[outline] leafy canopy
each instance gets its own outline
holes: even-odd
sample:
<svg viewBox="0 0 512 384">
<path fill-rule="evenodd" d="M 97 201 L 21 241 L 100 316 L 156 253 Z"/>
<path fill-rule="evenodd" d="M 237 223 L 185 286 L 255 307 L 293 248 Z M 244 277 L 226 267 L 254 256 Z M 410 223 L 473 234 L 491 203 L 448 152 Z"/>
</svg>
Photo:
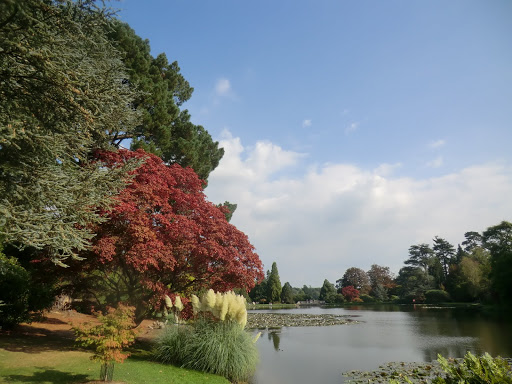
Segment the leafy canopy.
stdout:
<svg viewBox="0 0 512 384">
<path fill-rule="evenodd" d="M 164 294 L 178 293 L 183 296 L 208 288 L 223 292 L 237 288 L 252 289 L 256 281 L 263 278 L 261 261 L 248 240 L 247 236 L 227 221 L 223 212 L 204 197 L 202 180 L 189 168 L 184 168 L 176 164 L 168 166 L 158 157 L 139 150 L 135 152 L 121 150 L 117 152 L 100 152 L 97 156 L 104 166 L 111 168 L 119 167 L 133 159 L 144 160 L 143 164 L 132 173 L 133 181 L 117 198 L 117 206 L 102 213 L 109 220 L 96 226 L 97 235 L 93 241 L 93 251 L 85 254 L 87 261 L 79 263 L 84 272 L 78 275 L 88 281 L 89 293 L 92 287 L 113 300 L 126 299 L 137 308 L 137 317 L 143 316 L 145 312 L 162 305 Z M 77 286 L 84 282 L 74 281 Z"/>
</svg>

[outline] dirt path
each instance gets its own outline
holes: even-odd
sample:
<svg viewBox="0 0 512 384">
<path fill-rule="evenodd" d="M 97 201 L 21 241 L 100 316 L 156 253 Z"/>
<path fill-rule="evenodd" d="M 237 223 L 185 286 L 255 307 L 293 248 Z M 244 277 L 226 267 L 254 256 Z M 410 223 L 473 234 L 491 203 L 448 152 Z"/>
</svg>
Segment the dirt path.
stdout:
<svg viewBox="0 0 512 384">
<path fill-rule="evenodd" d="M 77 326 L 86 322 L 93 323 L 97 319 L 93 316 L 79 313 L 75 311 L 50 311 L 45 314 L 44 320 L 30 323 L 31 324 L 20 324 L 15 329 L 8 331 L 0 331 L 0 337 L 30 336 L 35 338 L 44 337 L 54 342 L 59 342 L 63 347 L 73 342 L 74 338 L 72 327 Z M 160 334 L 162 330 L 153 327 L 154 321 L 150 320 L 144 320 L 137 328 L 137 340 L 142 341 L 151 341 Z M 19 346 L 27 352 L 26 348 L 31 348 L 30 342 Z M 36 349 L 38 343 L 33 343 Z"/>
</svg>

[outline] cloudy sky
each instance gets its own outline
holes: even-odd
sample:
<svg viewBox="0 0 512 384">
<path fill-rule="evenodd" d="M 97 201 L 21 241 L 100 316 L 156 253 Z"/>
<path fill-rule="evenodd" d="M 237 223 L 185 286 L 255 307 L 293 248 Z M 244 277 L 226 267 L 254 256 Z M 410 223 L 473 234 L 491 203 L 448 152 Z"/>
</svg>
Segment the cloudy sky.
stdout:
<svg viewBox="0 0 512 384">
<path fill-rule="evenodd" d="M 288 281 L 294 286 L 321 286 L 325 278 L 334 283 L 350 267 L 368 268 L 374 263 L 387 266 L 397 273 L 407 256 L 410 245 L 431 241 L 437 235 L 457 245 L 468 230 L 481 231 L 504 220 L 512 222 L 512 2 L 508 0 L 358 1 L 328 0 L 194 1 L 176 0 L 122 0 L 113 5 L 121 9 L 120 18 L 130 24 L 141 37 L 149 39 L 154 56 L 164 51 L 170 61 L 178 61 L 183 75 L 195 89 L 192 99 L 183 106 L 190 111 L 194 123 L 203 125 L 226 151 L 218 168 L 211 174 L 206 194 L 215 204 L 226 200 L 239 204 L 231 222 L 247 234 L 268 270 L 275 260 L 283 283 Z"/>
</svg>

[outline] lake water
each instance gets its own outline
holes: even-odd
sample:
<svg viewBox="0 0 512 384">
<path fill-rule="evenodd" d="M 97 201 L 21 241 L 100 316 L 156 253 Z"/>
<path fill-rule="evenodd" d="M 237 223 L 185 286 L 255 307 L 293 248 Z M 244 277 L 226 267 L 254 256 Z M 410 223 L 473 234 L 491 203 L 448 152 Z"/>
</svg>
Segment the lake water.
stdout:
<svg viewBox="0 0 512 384">
<path fill-rule="evenodd" d="M 381 364 L 392 361 L 423 362 L 436 360 L 438 352 L 446 357 L 462 357 L 468 350 L 477 355 L 488 351 L 492 356 L 512 357 L 512 321 L 506 315 L 501 319 L 491 319 L 477 312 L 459 308 L 432 308 L 417 306 L 382 305 L 382 306 L 339 308 L 327 308 L 313 307 L 270 311 L 277 313 L 307 313 L 311 314 L 326 313 L 352 316 L 361 323 L 355 324 L 321 327 L 284 327 L 279 329 L 263 330 L 257 344 L 260 354 L 260 364 L 256 374 L 251 381 L 252 384 L 343 384 L 342 372 L 353 370 L 375 371 Z"/>
</svg>

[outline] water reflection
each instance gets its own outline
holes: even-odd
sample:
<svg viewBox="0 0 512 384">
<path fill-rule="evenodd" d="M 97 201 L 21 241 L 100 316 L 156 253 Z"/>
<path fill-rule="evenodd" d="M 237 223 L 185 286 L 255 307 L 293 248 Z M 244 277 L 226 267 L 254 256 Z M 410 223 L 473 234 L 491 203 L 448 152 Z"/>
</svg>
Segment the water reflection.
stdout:
<svg viewBox="0 0 512 384">
<path fill-rule="evenodd" d="M 280 342 L 280 338 L 279 331 L 273 330 L 268 332 L 268 340 L 272 340 L 272 341 L 274 348 L 275 351 L 279 351 Z"/>
<path fill-rule="evenodd" d="M 284 327 L 280 329 L 264 330 L 262 337 L 257 343 L 261 362 L 257 372 L 251 383 L 255 384 L 322 383 L 343 383 L 341 373 L 350 370 L 375 370 L 381 364 L 392 361 L 431 361 L 436 359 L 439 353 L 449 357 L 461 357 L 468 351 L 479 354 L 487 351 L 493 355 L 512 356 L 512 324 L 508 321 L 499 321 L 488 318 L 478 313 L 455 309 L 427 309 L 423 307 L 401 306 L 386 306 L 364 307 L 347 308 L 302 308 L 285 312 L 292 313 L 328 313 L 346 315 L 356 315 L 362 323 L 356 324 L 325 327 Z"/>
</svg>

